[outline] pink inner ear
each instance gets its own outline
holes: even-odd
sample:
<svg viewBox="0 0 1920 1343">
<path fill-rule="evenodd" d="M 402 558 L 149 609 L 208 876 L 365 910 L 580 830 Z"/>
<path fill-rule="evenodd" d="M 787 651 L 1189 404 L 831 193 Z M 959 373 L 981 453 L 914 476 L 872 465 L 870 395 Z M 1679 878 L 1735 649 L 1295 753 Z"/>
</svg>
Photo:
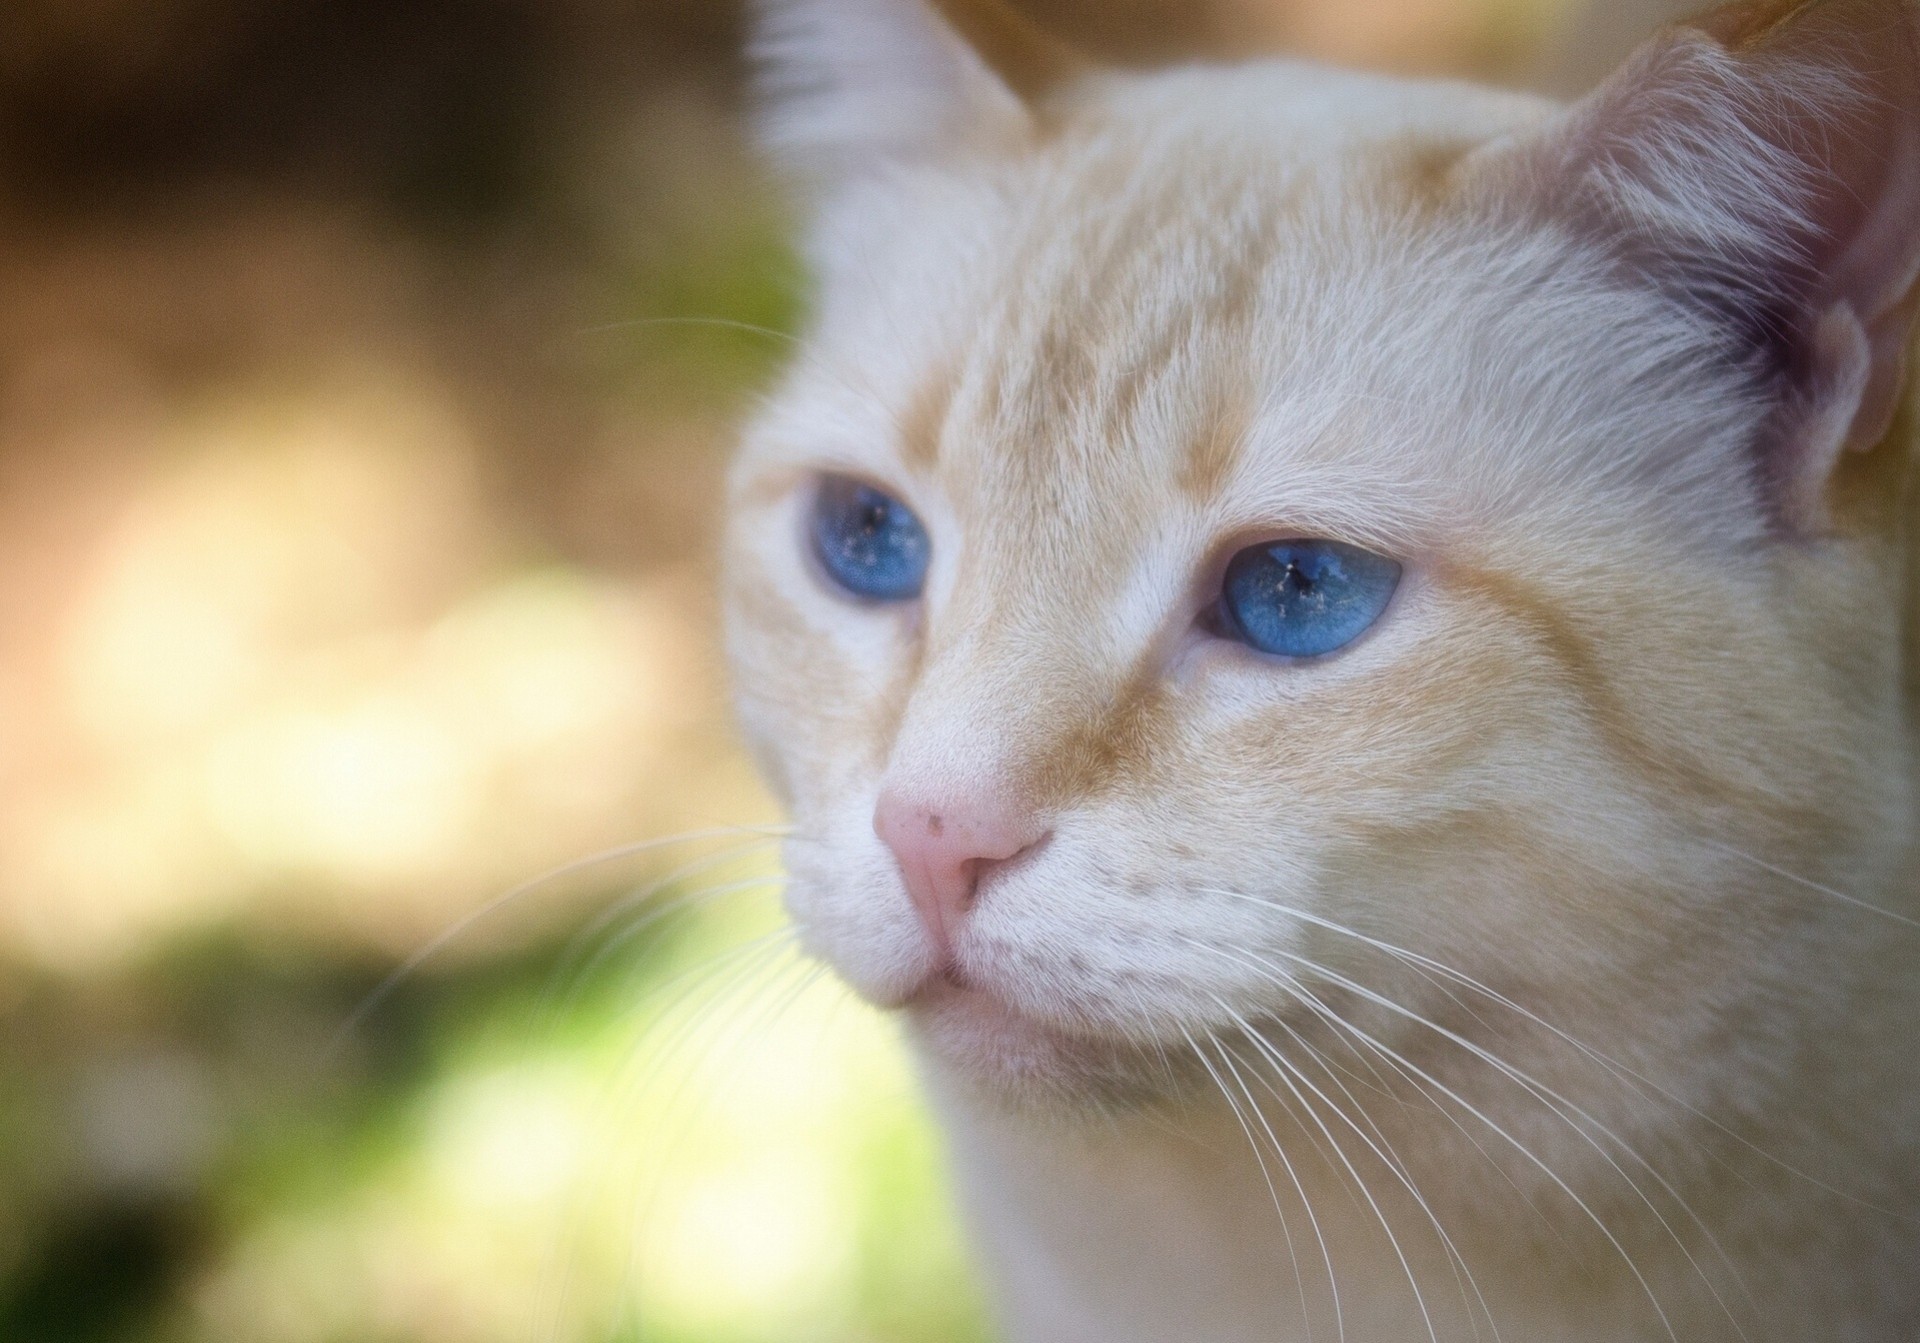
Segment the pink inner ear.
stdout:
<svg viewBox="0 0 1920 1343">
<path fill-rule="evenodd" d="M 1871 448 L 1884 437 L 1897 405 L 1920 272 L 1920 13 L 1906 0 L 1803 0 L 1735 6 L 1660 36 L 1577 108 L 1536 167 L 1549 179 L 1544 185 L 1579 213 L 1583 227 L 1610 235 L 1655 279 L 1704 309 L 1744 326 L 1760 361 L 1775 368 L 1783 413 L 1759 467 L 1782 517 L 1794 530 L 1817 525 L 1827 479 L 1842 450 Z"/>
</svg>

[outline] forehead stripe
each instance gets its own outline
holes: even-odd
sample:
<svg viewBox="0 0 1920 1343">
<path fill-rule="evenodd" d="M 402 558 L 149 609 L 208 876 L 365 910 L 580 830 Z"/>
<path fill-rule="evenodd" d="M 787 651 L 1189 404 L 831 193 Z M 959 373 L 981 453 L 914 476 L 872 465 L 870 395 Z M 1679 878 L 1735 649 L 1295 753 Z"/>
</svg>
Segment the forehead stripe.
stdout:
<svg viewBox="0 0 1920 1343">
<path fill-rule="evenodd" d="M 951 375 L 941 374 L 923 381 L 898 419 L 897 429 L 900 455 L 909 466 L 929 472 L 939 462 L 941 437 L 948 419 L 955 392 L 955 383 Z"/>
</svg>

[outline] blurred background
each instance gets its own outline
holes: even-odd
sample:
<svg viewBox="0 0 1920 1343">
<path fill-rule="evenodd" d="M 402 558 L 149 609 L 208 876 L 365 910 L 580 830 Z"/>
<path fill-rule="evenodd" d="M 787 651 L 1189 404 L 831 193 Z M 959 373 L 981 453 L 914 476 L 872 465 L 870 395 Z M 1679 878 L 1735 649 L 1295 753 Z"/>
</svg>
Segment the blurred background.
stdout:
<svg viewBox="0 0 1920 1343">
<path fill-rule="evenodd" d="M 929 1133 L 891 1029 L 798 962 L 780 936 L 766 802 L 729 737 L 710 597 L 715 500 L 728 442 L 805 306 L 782 205 L 742 142 L 741 13 L 724 0 L 5 0 L 0 5 L 0 1340 L 265 1343 L 963 1342 L 987 1337 Z M 1281 48 L 1385 68 L 1515 78 L 1556 18 L 1553 0 L 1034 0 L 1033 13 L 1115 61 Z"/>
</svg>

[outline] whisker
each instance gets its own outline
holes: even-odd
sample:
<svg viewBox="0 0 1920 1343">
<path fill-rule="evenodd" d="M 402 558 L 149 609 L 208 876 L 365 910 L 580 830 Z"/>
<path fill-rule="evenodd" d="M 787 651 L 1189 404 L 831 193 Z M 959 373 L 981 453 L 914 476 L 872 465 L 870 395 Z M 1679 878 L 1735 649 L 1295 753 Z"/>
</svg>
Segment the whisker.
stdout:
<svg viewBox="0 0 1920 1343">
<path fill-rule="evenodd" d="M 330 1061 L 373 1012 L 377 1010 L 398 987 L 432 959 L 480 923 L 528 895 L 556 881 L 602 865 L 674 845 L 749 834 L 757 838 L 776 837 L 789 827 L 725 826 L 621 845 L 561 864 L 516 885 L 454 921 L 392 971 L 370 991 L 341 1024 L 322 1056 Z"/>
<path fill-rule="evenodd" d="M 1183 1025 L 1180 1032 L 1227 1102 L 1246 1137 L 1269 1191 L 1281 1227 L 1296 1281 L 1304 1330 L 1311 1343 L 1312 1329 L 1308 1298 L 1293 1237 L 1263 1153 L 1241 1108 L 1209 1057 Z M 1335 1308 L 1336 1336 L 1341 1343 L 1345 1343 L 1344 1319 L 1331 1255 L 1305 1191 L 1284 1151 L 1251 1096 L 1247 1093 L 1247 1103 L 1266 1131 L 1275 1152 L 1285 1166 L 1301 1198 L 1321 1251 Z M 1210 1034 L 1208 1038 L 1218 1047 L 1218 1041 Z"/>
<path fill-rule="evenodd" d="M 1438 1035 L 1492 1067 L 1531 1094 L 1580 1136 L 1631 1188 L 1670 1236 L 1739 1332 L 1737 1321 L 1682 1239 L 1645 1192 L 1583 1125 L 1611 1141 L 1667 1194 L 1705 1238 L 1745 1296 L 1752 1297 L 1735 1264 L 1710 1227 L 1685 1198 L 1633 1145 L 1581 1106 L 1476 1043 L 1418 1013 L 1319 964 L 1290 952 L 1280 954 L 1338 985 Z M 1260 901 L 1264 907 L 1295 916 L 1395 954 L 1396 949 L 1333 922 L 1274 902 Z M 1335 1013 L 1332 1019 L 1348 1030 L 1353 1026 Z M 1259 963 L 1277 974 L 1279 969 L 1262 959 Z M 1553 1031 L 1558 1036 L 1580 1046 L 1563 1032 Z M 1444 972 L 1447 967 L 1428 962 Z M 1219 894 L 1239 895 L 1222 889 Z"/>
<path fill-rule="evenodd" d="M 1877 905 L 1779 867 L 1739 848 L 1712 840 L 1705 840 L 1708 846 L 1728 855 L 1745 861 L 1771 874 L 1810 890 L 1916 930 L 1920 930 L 1920 920 Z"/>
<path fill-rule="evenodd" d="M 732 1054 L 756 1034 L 768 1028 L 783 1008 L 825 973 L 822 967 L 797 961 L 779 967 L 779 953 L 791 950 L 791 939 L 775 939 L 735 967 L 734 973 L 682 1023 L 642 1069 L 621 1080 L 618 1092 L 623 1109 L 670 1069 L 679 1069 L 680 1077 L 659 1106 L 661 1121 L 658 1140 L 648 1146 L 644 1163 L 653 1170 L 651 1179 L 634 1170 L 626 1242 L 637 1249 L 642 1243 L 640 1230 L 661 1196 L 669 1172 L 679 1165 L 674 1156 L 690 1137 L 695 1114 L 685 1108 L 687 1098 L 703 1075 L 699 1063 L 680 1070 L 681 1056 L 699 1039 L 710 1041 L 701 1057 L 708 1060 Z M 643 1301 L 635 1256 L 629 1255 L 619 1296 L 635 1303 Z M 725 1078 L 706 1076 L 705 1085 L 716 1092 Z M 738 992 L 744 984 L 752 987 L 743 995 Z M 740 1066 L 736 1052 L 733 1073 Z"/>
<path fill-rule="evenodd" d="M 1330 1253 L 1307 1193 L 1281 1143 L 1235 1064 L 1232 1051 L 1214 1036 L 1210 1036 L 1224 1065 L 1233 1075 L 1235 1082 L 1268 1139 L 1272 1149 L 1283 1165 L 1307 1215 L 1321 1252 L 1335 1306 L 1336 1336 L 1344 1341 L 1345 1335 L 1344 1320 Z M 1307 1316 L 1307 1300 L 1299 1263 L 1290 1234 L 1287 1244 L 1302 1302 L 1303 1323 L 1311 1343 L 1311 1323 Z"/>
<path fill-rule="evenodd" d="M 651 1079 L 678 1061 L 679 1050 L 718 1012 L 730 1007 L 742 1011 L 775 980 L 768 980 L 745 1002 L 731 997 L 735 989 L 758 973 L 792 943 L 790 931 L 781 929 L 721 951 L 652 988 L 655 997 L 685 980 L 693 982 L 652 1013 L 654 1022 L 671 1022 L 674 1032 L 656 1048 L 645 1069 L 637 1073 L 624 1067 L 602 1081 L 599 1103 L 605 1108 L 624 1107 Z M 547 1271 L 554 1308 L 548 1313 L 547 1339 L 558 1339 L 566 1302 L 571 1297 L 579 1250 L 576 1237 L 572 1250 L 557 1250 Z M 710 996 L 677 1021 L 673 1015 L 702 988 L 710 989 Z M 621 1298 L 628 1298 L 632 1265 L 628 1265 L 629 1282 L 622 1284 Z M 669 1114 L 678 1097 L 677 1091 L 665 1109 Z M 586 1190 L 578 1190 L 575 1199 L 585 1199 Z"/>
<path fill-rule="evenodd" d="M 784 877 L 770 873 L 683 892 L 645 911 L 604 941 L 578 965 L 556 967 L 549 978 L 549 990 L 543 993 L 542 1008 L 551 1016 L 564 1016 L 583 988 L 603 965 L 622 949 L 665 920 L 694 908 L 709 905 L 725 897 L 781 885 Z M 666 883 L 655 883 L 640 899 L 652 898 Z M 566 986 L 563 996 L 554 1002 L 554 984 Z M 569 953 L 577 953 L 583 933 L 575 936 Z M 636 901 L 622 901 L 629 907 Z"/>
<path fill-rule="evenodd" d="M 1278 954 L 1392 1013 L 1432 1031 L 1485 1062 L 1532 1094 L 1601 1156 L 1642 1201 L 1678 1247 L 1741 1337 L 1745 1336 L 1737 1320 L 1685 1244 L 1643 1190 L 1584 1128 L 1559 1107 L 1567 1106 L 1617 1144 L 1667 1191 L 1700 1229 L 1723 1259 L 1727 1258 L 1710 1229 L 1670 1184 L 1623 1139 L 1577 1106 L 1475 1044 L 1382 995 L 1304 957 L 1283 951 Z M 1337 1013 L 1331 1019 L 1354 1037 L 1368 1042 L 1472 1115 L 1540 1171 L 1576 1205 L 1608 1241 L 1636 1279 L 1673 1342 L 1679 1343 L 1667 1315 L 1639 1266 L 1603 1219 L 1542 1159 L 1459 1094 Z M 1275 984 L 1285 989 L 1294 979 L 1257 956 L 1246 963 L 1262 966 Z M 1266 907 L 1296 913 L 1272 902 L 1260 901 Z M 1237 896 L 1241 893 L 1221 890 L 1219 894 Z M 1217 954 L 1232 954 L 1211 947 Z"/>
<path fill-rule="evenodd" d="M 1343 1082 L 1320 1050 L 1316 1049 L 1283 1018 L 1275 1017 L 1273 1022 L 1313 1058 L 1341 1092 L 1374 1136 L 1370 1141 L 1343 1107 L 1319 1089 L 1300 1068 L 1282 1059 L 1276 1066 L 1287 1066 L 1299 1080 L 1321 1098 L 1378 1155 L 1421 1208 L 1447 1251 L 1449 1262 L 1477 1339 L 1479 1335 L 1479 1323 L 1472 1313 L 1472 1301 L 1467 1300 L 1469 1287 L 1498 1342 L 1499 1330 L 1478 1283 L 1429 1201 L 1418 1189 L 1411 1170 L 1363 1104 Z M 1245 1019 L 1221 1002 L 1258 1051 L 1279 1059 L 1278 1051 L 1265 1037 L 1255 1033 Z M 1296 997 L 1305 991 L 1295 988 Z"/>
<path fill-rule="evenodd" d="M 1416 1078 L 1412 1076 L 1394 1059 L 1380 1052 L 1369 1038 L 1354 1041 L 1370 1053 L 1376 1054 L 1421 1096 L 1488 1164 L 1528 1207 L 1549 1233 L 1566 1245 L 1565 1237 L 1538 1206 L 1535 1201 L 1492 1156 L 1480 1140 Z M 1345 1022 L 1323 1001 L 1294 976 L 1285 976 L 1287 990 L 1322 1021 L 1345 1033 Z M 1276 1023 L 1305 1046 L 1305 1040 L 1281 1019 L 1276 1017 Z"/>
<path fill-rule="evenodd" d="M 1267 1053 L 1281 1071 L 1277 1074 L 1315 1125 L 1323 1134 L 1379 1222 L 1414 1294 L 1431 1343 L 1439 1343 L 1437 1331 L 1414 1269 L 1389 1221 L 1365 1180 L 1318 1113 L 1294 1084 L 1290 1075 L 1294 1070 L 1277 1052 L 1269 1049 Z M 1258 1048 L 1261 1042 L 1242 1017 L 1216 996 L 1213 1000 Z"/>
<path fill-rule="evenodd" d="M 757 853 L 766 846 L 778 842 L 781 837 L 767 836 L 727 847 L 715 853 L 701 855 L 612 900 L 570 939 L 557 970 L 562 973 L 571 973 L 570 961 L 590 942 L 636 907 L 645 904 L 661 891 L 677 886 L 694 876 L 701 875 Z M 619 940 L 626 941 L 630 935 L 622 933 Z M 583 970 L 591 970 L 591 962 Z"/>
<path fill-rule="evenodd" d="M 1790 1164 L 1623 1062 L 1594 1047 L 1496 989 L 1454 967 L 1287 904 L 1220 888 L 1206 888 L 1210 893 L 1240 899 L 1349 938 L 1380 951 L 1416 969 L 1426 969 L 1482 996 L 1555 1036 L 1650 1099 L 1656 1097 L 1702 1121 L 1764 1161 L 1822 1191 L 1867 1210 L 1905 1222 L 1920 1221 L 1915 1217 L 1837 1188 Z M 1714 1157 L 1716 1163 L 1730 1170 L 1723 1158 Z"/>
<path fill-rule="evenodd" d="M 1478 1108 L 1443 1083 L 1349 1021 L 1335 1013 L 1335 1020 L 1356 1038 L 1369 1041 L 1486 1126 L 1557 1186 L 1600 1231 L 1633 1275 L 1653 1307 L 1672 1343 L 1679 1343 L 1678 1336 L 1643 1271 L 1613 1231 L 1572 1187 L 1537 1155 Z M 1415 1013 L 1306 959 L 1283 952 L 1286 957 L 1388 1010 L 1435 1031 L 1479 1057 L 1485 1052 Z M 1552 1110 L 1601 1154 L 1604 1159 L 1611 1160 L 1592 1138 L 1556 1109 Z M 1612 1165 L 1625 1181 L 1652 1208 L 1650 1200 L 1616 1163 Z M 1683 1242 L 1654 1208 L 1654 1214 L 1692 1262 Z M 1486 1058 L 1498 1067 L 1497 1061 Z"/>
<path fill-rule="evenodd" d="M 763 325 L 728 318 L 712 316 L 660 316 L 624 320 L 580 328 L 576 335 L 585 336 L 609 334 L 614 332 L 672 326 L 687 326 L 737 331 L 785 342 L 790 346 L 797 346 L 802 342 L 793 334 Z"/>
</svg>

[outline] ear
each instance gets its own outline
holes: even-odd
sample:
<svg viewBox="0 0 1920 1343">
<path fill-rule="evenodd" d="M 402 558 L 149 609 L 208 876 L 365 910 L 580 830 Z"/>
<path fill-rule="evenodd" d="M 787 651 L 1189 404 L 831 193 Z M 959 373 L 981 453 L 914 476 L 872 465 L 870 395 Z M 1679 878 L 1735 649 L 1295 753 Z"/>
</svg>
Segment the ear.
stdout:
<svg viewBox="0 0 1920 1343">
<path fill-rule="evenodd" d="M 753 54 L 761 73 L 764 140 L 779 159 L 809 176 L 826 182 L 971 146 L 1017 144 L 1033 133 L 1032 107 L 1050 90 L 1081 71 L 1079 57 L 1000 0 L 759 0 Z"/>
<path fill-rule="evenodd" d="M 1900 396 L 1920 269 L 1920 11 L 1908 0 L 1777 0 L 1731 7 L 1658 36 L 1544 136 L 1520 151 L 1525 189 L 1532 200 L 1612 250 L 1627 266 L 1722 328 L 1732 352 L 1776 407 L 1755 462 L 1777 524 L 1801 533 L 1824 527 L 1829 483 L 1844 453 L 1872 449 L 1886 437 Z"/>
</svg>

